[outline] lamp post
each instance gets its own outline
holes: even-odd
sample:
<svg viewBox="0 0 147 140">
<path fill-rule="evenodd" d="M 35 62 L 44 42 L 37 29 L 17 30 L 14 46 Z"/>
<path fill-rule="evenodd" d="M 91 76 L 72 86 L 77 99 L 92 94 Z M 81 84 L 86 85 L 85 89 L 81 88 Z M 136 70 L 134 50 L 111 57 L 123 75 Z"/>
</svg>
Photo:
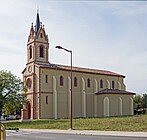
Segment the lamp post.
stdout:
<svg viewBox="0 0 147 140">
<path fill-rule="evenodd" d="M 70 53 L 71 55 L 71 67 L 70 72 L 71 82 L 70 85 L 71 83 L 70 96 L 70 128 L 72 131 L 72 50 L 67 50 L 69 49 L 64 48 L 61 46 L 56 46 L 55 48 L 64 50 Z"/>
</svg>

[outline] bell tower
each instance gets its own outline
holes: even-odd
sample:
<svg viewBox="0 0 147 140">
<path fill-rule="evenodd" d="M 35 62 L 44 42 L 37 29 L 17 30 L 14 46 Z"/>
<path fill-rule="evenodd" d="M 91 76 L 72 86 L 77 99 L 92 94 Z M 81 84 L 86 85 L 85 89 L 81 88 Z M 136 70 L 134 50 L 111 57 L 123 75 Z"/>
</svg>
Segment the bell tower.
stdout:
<svg viewBox="0 0 147 140">
<path fill-rule="evenodd" d="M 48 58 L 48 53 L 49 45 L 48 36 L 45 32 L 44 24 L 43 26 L 41 21 L 40 23 L 40 21 L 39 13 L 37 10 L 36 23 L 34 27 L 32 23 L 28 38 L 27 47 L 27 64 L 32 62 L 37 63 L 37 62 L 42 63 L 49 63 Z"/>
<path fill-rule="evenodd" d="M 49 64 L 48 56 L 49 44 L 48 37 L 45 31 L 44 25 L 42 25 L 42 22 L 40 22 L 39 12 L 37 10 L 36 22 L 34 27 L 33 23 L 32 23 L 29 34 L 27 44 L 27 62 L 26 67 L 23 71 L 23 80 L 25 84 L 26 90 L 26 104 L 23 109 L 22 112 L 22 119 L 31 119 L 40 118 L 40 112 L 39 114 L 40 108 L 40 89 L 38 86 L 40 82 L 38 81 L 41 80 L 37 77 L 39 77 L 39 72 L 40 70 L 38 66 L 43 65 Z"/>
</svg>

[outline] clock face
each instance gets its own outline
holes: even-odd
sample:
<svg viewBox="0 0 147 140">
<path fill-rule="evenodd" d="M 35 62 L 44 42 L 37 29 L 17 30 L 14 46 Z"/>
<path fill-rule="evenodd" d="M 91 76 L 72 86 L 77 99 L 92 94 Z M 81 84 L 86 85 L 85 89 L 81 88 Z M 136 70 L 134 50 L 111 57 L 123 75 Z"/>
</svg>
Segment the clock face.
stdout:
<svg viewBox="0 0 147 140">
<path fill-rule="evenodd" d="M 32 72 L 32 67 L 30 66 L 29 65 L 28 70 L 29 73 Z"/>
</svg>

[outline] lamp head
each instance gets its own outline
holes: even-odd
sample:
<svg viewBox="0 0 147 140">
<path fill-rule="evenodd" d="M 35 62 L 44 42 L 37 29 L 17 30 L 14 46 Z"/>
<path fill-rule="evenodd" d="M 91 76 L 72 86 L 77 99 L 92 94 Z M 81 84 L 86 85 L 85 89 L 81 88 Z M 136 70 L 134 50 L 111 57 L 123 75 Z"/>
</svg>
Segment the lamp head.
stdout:
<svg viewBox="0 0 147 140">
<path fill-rule="evenodd" d="M 55 48 L 60 49 L 64 49 L 60 46 L 56 46 Z"/>
</svg>

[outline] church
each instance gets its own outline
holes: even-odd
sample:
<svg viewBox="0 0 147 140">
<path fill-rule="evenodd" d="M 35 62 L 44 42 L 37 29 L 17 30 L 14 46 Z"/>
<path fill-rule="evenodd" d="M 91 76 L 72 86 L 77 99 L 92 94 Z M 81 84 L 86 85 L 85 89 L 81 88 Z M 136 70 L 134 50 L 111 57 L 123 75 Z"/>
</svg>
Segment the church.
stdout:
<svg viewBox="0 0 147 140">
<path fill-rule="evenodd" d="M 21 111 L 21 119 L 45 119 L 70 118 L 70 102 L 71 80 L 72 80 L 72 115 L 74 118 L 87 117 L 101 117 L 118 116 L 122 116 L 133 115 L 133 97 L 134 93 L 127 91 L 125 86 L 124 81 L 125 76 L 114 72 L 104 70 L 85 68 L 72 66 L 72 79 L 71 77 L 71 66 L 60 65 L 49 62 L 48 56 L 49 46 L 49 41 L 48 36 L 45 31 L 44 25 L 40 21 L 39 13 L 37 12 L 35 27 L 32 23 L 28 37 L 26 51 L 27 49 L 27 61 L 26 66 L 22 72 L 23 76 L 23 80 L 26 88 L 26 102 Z"/>
</svg>

